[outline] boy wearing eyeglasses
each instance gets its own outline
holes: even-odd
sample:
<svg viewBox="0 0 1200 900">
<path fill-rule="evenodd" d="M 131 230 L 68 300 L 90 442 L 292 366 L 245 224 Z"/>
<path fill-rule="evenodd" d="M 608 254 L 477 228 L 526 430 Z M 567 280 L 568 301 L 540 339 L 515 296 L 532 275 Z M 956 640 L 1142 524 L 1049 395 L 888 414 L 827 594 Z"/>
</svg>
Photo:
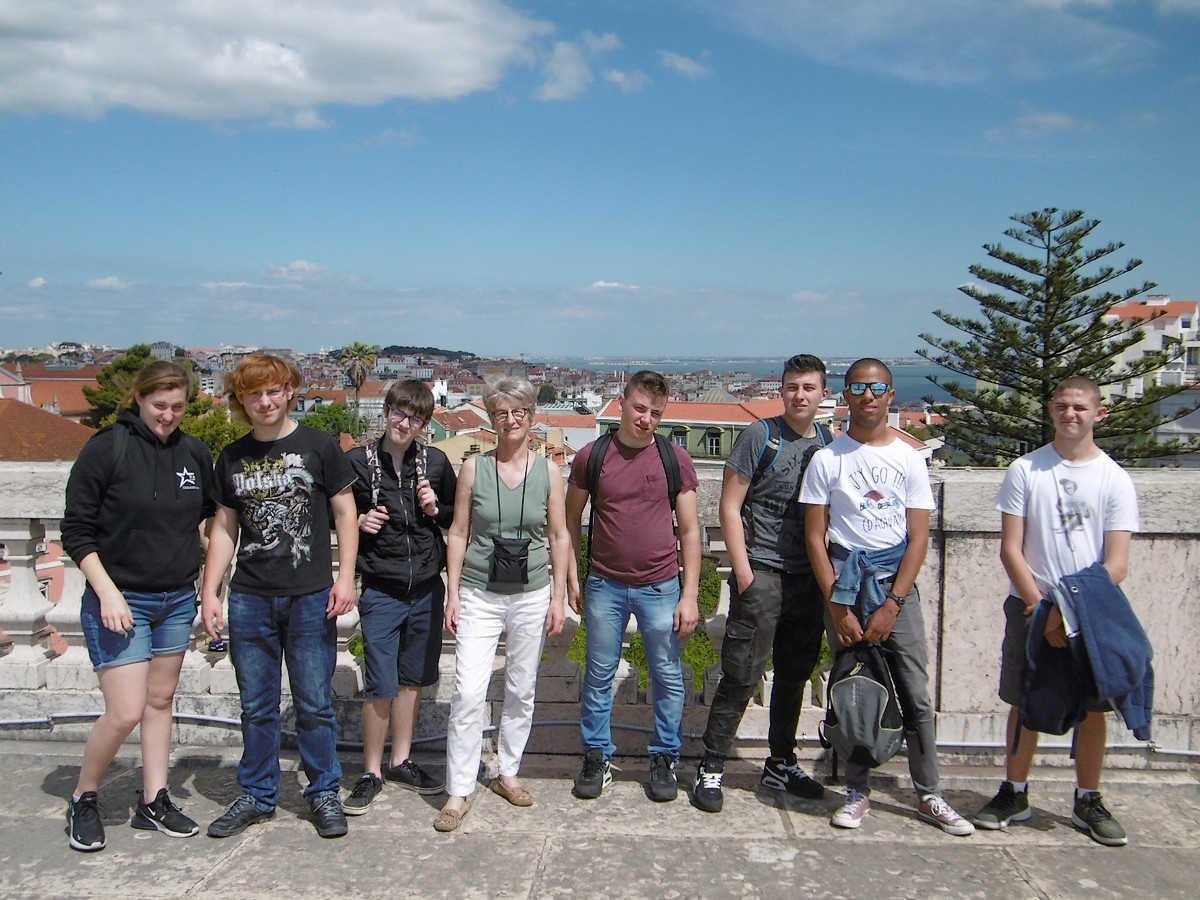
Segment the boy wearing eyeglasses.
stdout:
<svg viewBox="0 0 1200 900">
<path fill-rule="evenodd" d="M 934 716 L 927 679 L 928 651 L 921 602 L 915 583 L 927 550 L 933 496 L 926 466 L 916 451 L 890 430 L 887 417 L 894 394 L 892 373 L 881 360 L 866 357 L 852 364 L 845 377 L 849 430 L 815 454 L 805 474 L 799 500 L 806 505 L 806 539 L 813 570 L 827 600 L 826 630 L 833 649 L 865 641 L 891 650 L 890 666 L 902 695 L 912 700 L 905 712 L 906 736 L 910 774 L 918 797 L 918 817 L 953 835 L 966 836 L 975 829 L 942 798 L 935 742 Z M 847 761 L 845 803 L 830 819 L 835 827 L 858 828 L 870 811 L 868 767 Z"/>
<path fill-rule="evenodd" d="M 359 604 L 365 663 L 364 701 L 362 711 L 363 771 L 342 806 L 347 815 L 363 815 L 381 792 L 385 780 L 424 796 L 443 792 L 445 779 L 428 773 L 409 757 L 423 689 L 438 682 L 445 586 L 441 574 L 447 556 L 442 530 L 451 524 L 457 478 L 445 453 L 418 440 L 435 408 L 433 394 L 424 382 L 415 379 L 393 382 L 385 398 L 385 432 L 376 442 L 350 450 L 347 457 L 357 478 L 353 487 L 360 534 L 358 566 L 363 586 Z M 382 759 L 390 723 L 392 734 L 390 765 L 384 767 Z"/>
</svg>

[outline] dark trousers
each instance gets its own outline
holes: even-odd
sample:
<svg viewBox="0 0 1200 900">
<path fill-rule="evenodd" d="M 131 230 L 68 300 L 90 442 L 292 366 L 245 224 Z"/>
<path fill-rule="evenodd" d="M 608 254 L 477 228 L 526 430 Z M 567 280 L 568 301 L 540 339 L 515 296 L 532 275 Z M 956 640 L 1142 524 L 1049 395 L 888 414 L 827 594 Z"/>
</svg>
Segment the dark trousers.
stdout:
<svg viewBox="0 0 1200 900">
<path fill-rule="evenodd" d="M 707 758 L 724 759 L 731 754 L 740 721 L 773 653 L 774 681 L 770 699 L 769 747 L 772 756 L 785 757 L 794 752 L 804 687 L 819 659 L 825 605 L 818 583 L 812 574 L 787 574 L 755 567 L 753 581 L 745 593 L 739 593 L 734 575 L 730 577 L 730 608 L 721 652 L 722 676 L 712 701 L 703 741 Z"/>
</svg>

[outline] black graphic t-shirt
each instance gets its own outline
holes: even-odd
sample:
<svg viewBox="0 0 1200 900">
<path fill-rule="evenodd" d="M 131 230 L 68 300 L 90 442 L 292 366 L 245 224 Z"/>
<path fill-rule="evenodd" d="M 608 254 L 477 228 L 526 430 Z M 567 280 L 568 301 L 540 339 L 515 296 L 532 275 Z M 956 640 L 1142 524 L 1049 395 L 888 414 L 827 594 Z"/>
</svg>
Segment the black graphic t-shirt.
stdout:
<svg viewBox="0 0 1200 900">
<path fill-rule="evenodd" d="M 236 567 L 230 585 L 235 590 L 267 596 L 293 596 L 328 589 L 333 582 L 329 499 L 353 483 L 355 477 L 340 446 L 329 433 L 301 425 L 285 437 L 266 443 L 256 440 L 252 432 L 223 449 L 216 464 L 217 501 L 238 513 L 240 533 Z"/>
</svg>

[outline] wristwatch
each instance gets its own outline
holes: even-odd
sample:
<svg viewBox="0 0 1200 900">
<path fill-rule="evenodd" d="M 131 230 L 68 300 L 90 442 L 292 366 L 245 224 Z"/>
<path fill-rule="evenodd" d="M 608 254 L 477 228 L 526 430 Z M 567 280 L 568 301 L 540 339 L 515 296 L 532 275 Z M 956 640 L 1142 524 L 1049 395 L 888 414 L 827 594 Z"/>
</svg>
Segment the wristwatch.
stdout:
<svg viewBox="0 0 1200 900">
<path fill-rule="evenodd" d="M 891 599 L 902 609 L 905 604 L 905 598 L 897 594 L 893 591 L 889 590 L 886 595 L 886 599 Z"/>
</svg>

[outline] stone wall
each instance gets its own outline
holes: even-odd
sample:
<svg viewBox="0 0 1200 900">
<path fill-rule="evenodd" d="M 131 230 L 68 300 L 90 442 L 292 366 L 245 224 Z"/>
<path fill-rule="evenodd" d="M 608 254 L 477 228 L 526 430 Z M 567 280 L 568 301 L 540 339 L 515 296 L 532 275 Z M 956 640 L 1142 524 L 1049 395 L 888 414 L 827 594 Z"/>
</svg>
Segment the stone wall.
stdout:
<svg viewBox="0 0 1200 900">
<path fill-rule="evenodd" d="M 1005 707 L 996 696 L 1003 602 L 1008 584 L 999 561 L 999 514 L 993 509 L 1002 471 L 941 469 L 933 473 L 939 508 L 934 518 L 929 553 L 919 583 L 930 641 L 930 686 L 938 713 L 939 745 L 950 760 L 993 763 L 1003 756 Z M 0 539 L 12 574 L 0 583 L 0 626 L 11 640 L 0 662 L 0 738 L 81 739 L 102 703 L 77 630 L 81 573 L 66 561 L 63 605 L 57 610 L 37 591 L 36 550 L 39 543 L 56 540 L 68 465 L 0 463 Z M 1125 587 L 1156 649 L 1155 744 L 1163 753 L 1137 743 L 1114 716 L 1110 734 L 1112 763 L 1134 767 L 1175 767 L 1200 754 L 1196 707 L 1200 688 L 1200 605 L 1191 600 L 1200 593 L 1195 564 L 1200 553 L 1200 511 L 1190 498 L 1200 493 L 1200 472 L 1185 470 L 1133 471 L 1141 502 L 1142 530 L 1133 543 L 1131 574 Z M 238 694 L 227 655 L 208 652 L 197 628 L 197 642 L 187 658 L 177 700 L 178 741 L 192 743 L 237 743 Z M 539 680 L 537 723 L 530 751 L 578 753 L 578 707 L 581 671 L 566 655 L 577 624 L 571 620 L 563 636 L 549 641 Z M 624 664 L 616 685 L 615 738 L 624 753 L 643 754 L 652 716 L 646 691 L 637 689 L 637 672 Z M 339 667 L 335 685 L 344 739 L 351 744 L 359 739 L 360 664 L 345 648 L 357 625 L 356 611 L 339 619 Z M 418 733 L 426 748 L 436 748 L 444 731 L 453 679 L 453 642 L 445 641 L 441 683 L 427 691 Z M 697 755 L 706 715 L 705 702 L 720 675 L 715 669 L 702 674 L 703 688 L 690 690 L 685 719 L 685 753 Z M 763 753 L 768 722 L 762 700 L 769 695 L 769 672 L 760 696 L 748 711 L 740 733 L 739 752 L 752 757 Z M 721 472 L 718 466 L 699 467 L 702 525 L 715 527 Z M 801 719 L 805 756 L 818 753 L 814 734 L 823 712 L 810 696 Z M 1045 738 L 1043 761 L 1065 763 L 1068 738 Z M 60 630 L 68 650 L 58 657 L 47 648 L 46 621 Z M 502 657 L 492 684 L 493 723 L 499 723 Z M 727 599 L 705 630 L 719 647 Z"/>
</svg>

